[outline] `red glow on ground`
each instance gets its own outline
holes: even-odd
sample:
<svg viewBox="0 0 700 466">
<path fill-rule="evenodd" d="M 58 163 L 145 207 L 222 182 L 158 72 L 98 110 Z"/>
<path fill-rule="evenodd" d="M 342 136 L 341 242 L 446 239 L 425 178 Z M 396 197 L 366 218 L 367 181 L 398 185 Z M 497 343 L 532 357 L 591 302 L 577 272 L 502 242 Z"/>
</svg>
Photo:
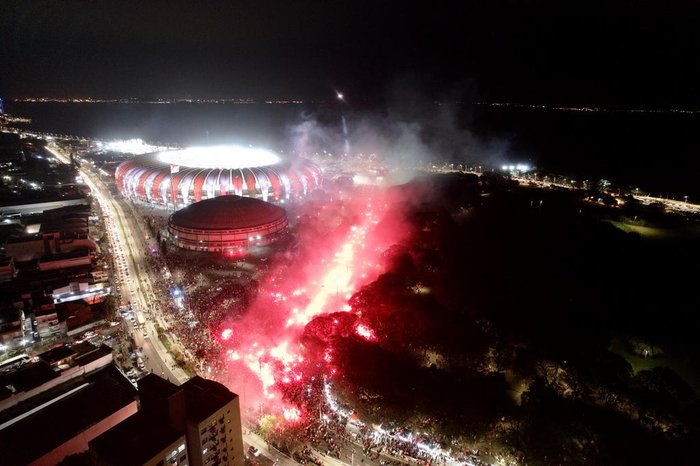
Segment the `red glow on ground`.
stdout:
<svg viewBox="0 0 700 466">
<path fill-rule="evenodd" d="M 376 341 L 377 337 L 372 329 L 363 324 L 358 324 L 355 330 L 357 335 L 369 341 Z"/>
<path fill-rule="evenodd" d="M 247 255 L 247 251 L 245 248 L 239 247 L 238 248 L 225 250 L 224 255 L 225 257 L 238 259 L 246 256 Z"/>
<path fill-rule="evenodd" d="M 258 296 L 242 319 L 230 323 L 220 335 L 226 351 L 224 380 L 231 389 L 242 396 L 242 403 L 251 410 L 258 411 L 261 403 L 273 411 L 283 410 L 285 420 L 298 419 L 301 411 L 295 407 L 270 406 L 271 399 L 280 404 L 286 393 L 311 389 L 315 377 L 334 376 L 338 369 L 332 366 L 332 351 L 330 347 L 315 354 L 307 353 L 308 349 L 301 345 L 300 340 L 308 323 L 318 316 L 340 312 L 352 314 L 353 310 L 348 301 L 357 290 L 375 279 L 384 269 L 379 265 L 381 254 L 405 233 L 399 224 L 387 233 L 377 234 L 376 226 L 387 211 L 387 203 L 378 203 L 369 196 L 364 198 L 358 193 L 357 197 L 333 204 L 313 206 L 309 209 L 317 222 L 306 231 L 299 225 L 300 252 L 292 262 L 272 269 L 260 283 Z M 350 331 L 371 342 L 377 339 L 374 331 L 365 324 L 360 324 Z M 332 326 L 338 326 L 338 319 L 328 322 Z M 320 226 L 327 234 L 317 235 Z M 235 331 L 236 339 L 231 338 Z"/>
<path fill-rule="evenodd" d="M 301 414 L 298 408 L 294 407 L 291 407 L 287 408 L 283 408 L 283 416 L 286 421 L 293 422 L 299 421 L 301 418 Z"/>
</svg>

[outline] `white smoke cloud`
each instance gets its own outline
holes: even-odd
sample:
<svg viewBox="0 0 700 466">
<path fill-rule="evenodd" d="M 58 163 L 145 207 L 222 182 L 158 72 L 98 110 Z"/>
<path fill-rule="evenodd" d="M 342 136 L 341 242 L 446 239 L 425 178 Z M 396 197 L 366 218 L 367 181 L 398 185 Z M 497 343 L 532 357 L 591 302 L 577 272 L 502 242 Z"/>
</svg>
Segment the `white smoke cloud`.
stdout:
<svg viewBox="0 0 700 466">
<path fill-rule="evenodd" d="M 361 112 L 354 110 L 351 104 L 338 106 L 330 110 L 321 110 L 315 113 L 303 115 L 300 123 L 289 128 L 288 133 L 291 147 L 300 155 L 320 154 L 326 151 L 336 154 L 344 154 L 348 141 L 353 153 L 376 154 L 390 167 L 404 169 L 437 162 L 475 164 L 496 167 L 509 159 L 510 145 L 506 139 L 485 140 L 476 136 L 468 127 L 468 115 L 463 95 L 453 93 L 448 97 L 437 99 L 428 98 L 410 83 L 402 82 L 392 88 L 388 105 L 384 111 Z M 343 118 L 346 122 L 347 136 L 341 128 Z"/>
</svg>

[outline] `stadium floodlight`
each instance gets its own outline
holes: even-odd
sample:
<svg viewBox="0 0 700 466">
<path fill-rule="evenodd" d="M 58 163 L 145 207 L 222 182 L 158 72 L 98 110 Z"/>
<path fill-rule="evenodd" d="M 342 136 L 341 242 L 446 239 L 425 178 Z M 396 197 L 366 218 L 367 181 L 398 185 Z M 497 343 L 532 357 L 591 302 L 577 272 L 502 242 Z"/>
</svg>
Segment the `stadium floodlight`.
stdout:
<svg viewBox="0 0 700 466">
<path fill-rule="evenodd" d="M 117 140 L 106 142 L 101 142 L 97 144 L 102 150 L 137 155 L 155 152 L 166 149 L 165 147 L 152 145 L 145 143 L 141 138 L 134 138 L 136 139 L 121 140 Z"/>
<path fill-rule="evenodd" d="M 158 153 L 158 160 L 173 165 L 195 168 L 210 168 L 233 169 L 268 166 L 279 163 L 281 159 L 274 153 L 266 149 L 226 145 L 219 145 L 215 146 L 198 146 L 177 150 Z"/>
</svg>

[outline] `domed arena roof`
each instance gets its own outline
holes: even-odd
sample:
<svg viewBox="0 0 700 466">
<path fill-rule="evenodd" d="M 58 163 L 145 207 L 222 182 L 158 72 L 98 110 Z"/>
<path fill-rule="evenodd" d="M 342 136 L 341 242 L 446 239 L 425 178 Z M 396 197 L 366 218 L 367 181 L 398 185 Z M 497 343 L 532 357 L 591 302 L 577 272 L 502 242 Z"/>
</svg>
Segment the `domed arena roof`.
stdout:
<svg viewBox="0 0 700 466">
<path fill-rule="evenodd" d="M 171 216 L 170 223 L 176 227 L 203 230 L 230 230 L 252 228 L 276 222 L 286 217 L 286 211 L 280 207 L 257 199 L 232 195 L 225 195 L 194 203 L 176 212 Z"/>
</svg>

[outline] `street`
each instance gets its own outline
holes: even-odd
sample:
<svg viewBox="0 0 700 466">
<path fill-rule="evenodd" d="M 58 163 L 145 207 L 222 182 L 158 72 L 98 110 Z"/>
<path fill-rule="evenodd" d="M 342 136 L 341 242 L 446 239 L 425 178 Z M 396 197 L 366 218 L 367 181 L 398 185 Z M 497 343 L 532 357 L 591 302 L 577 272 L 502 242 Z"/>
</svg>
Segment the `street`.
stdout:
<svg viewBox="0 0 700 466">
<path fill-rule="evenodd" d="M 188 374 L 176 364 L 173 358 L 158 337 L 157 325 L 167 330 L 168 322 L 157 307 L 150 276 L 145 266 L 146 262 L 144 254 L 149 250 L 148 237 L 148 230 L 140 216 L 126 200 L 113 198 L 106 184 L 88 166 L 79 168 L 84 181 L 101 207 L 105 222 L 105 231 L 109 238 L 113 254 L 115 279 L 121 295 L 122 305 L 131 304 L 134 314 L 141 312 L 145 318 L 143 327 L 134 321 L 127 321 L 127 327 L 140 351 L 146 369 L 177 384 L 181 384 L 189 378 Z M 365 456 L 362 446 L 350 441 L 340 449 L 340 458 L 329 456 L 322 452 L 311 448 L 312 455 L 324 464 L 332 466 L 361 464 L 379 466 L 383 463 L 410 463 L 402 459 L 381 454 L 373 461 Z M 270 448 L 262 438 L 249 430 L 244 436 L 246 452 L 251 445 L 260 451 L 261 455 L 254 459 L 264 465 L 292 466 L 298 463 L 274 448 Z M 70 163 L 69 158 L 60 152 L 54 144 L 46 148 L 57 158 L 65 163 Z"/>
<path fill-rule="evenodd" d="M 148 274 L 142 271 L 140 264 L 144 263 L 143 255 L 147 248 L 144 235 L 140 234 L 135 215 L 126 215 L 124 201 L 114 199 L 105 185 L 91 170 L 81 167 L 80 172 L 84 181 L 101 207 L 105 221 L 106 233 L 109 237 L 113 255 L 116 284 L 120 289 L 123 303 L 131 302 L 134 310 L 143 312 L 145 316 L 151 317 L 153 308 L 149 303 L 154 302 L 152 291 L 149 298 L 145 289 L 152 290 Z M 179 367 L 159 340 L 153 320 L 147 319 L 145 326 L 150 337 L 145 340 L 141 331 L 130 324 L 129 328 L 137 345 L 143 348 L 145 365 L 147 369 L 177 384 L 185 381 L 190 377 Z M 70 160 L 55 147 L 47 145 L 47 150 L 64 163 L 70 163 Z"/>
</svg>

